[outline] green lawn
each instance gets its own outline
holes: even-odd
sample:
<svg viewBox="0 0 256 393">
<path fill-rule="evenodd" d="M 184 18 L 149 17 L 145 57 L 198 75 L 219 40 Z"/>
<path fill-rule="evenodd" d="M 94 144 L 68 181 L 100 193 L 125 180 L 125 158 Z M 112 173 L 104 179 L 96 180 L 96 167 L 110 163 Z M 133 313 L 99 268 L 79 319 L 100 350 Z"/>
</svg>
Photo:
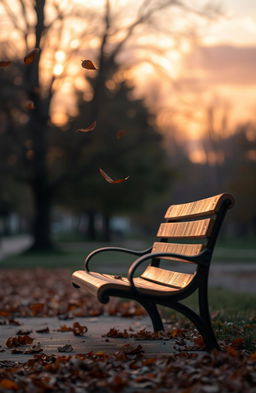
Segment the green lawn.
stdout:
<svg viewBox="0 0 256 393">
<path fill-rule="evenodd" d="M 86 246 L 83 248 L 78 247 L 70 250 L 65 249 L 51 253 L 23 253 L 7 257 L 0 261 L 0 268 L 39 268 L 37 267 L 46 268 L 66 268 L 75 269 L 82 268 L 84 258 L 92 251 L 97 248 L 105 246 L 98 243 L 94 245 Z M 93 259 L 94 268 L 108 267 L 106 268 L 115 266 L 122 273 L 126 272 L 129 265 L 134 259 L 134 256 L 123 253 L 122 254 L 114 252 L 109 252 L 97 255 Z"/>
<path fill-rule="evenodd" d="M 255 306 L 256 302 L 256 295 L 253 294 L 237 293 L 221 288 L 209 288 L 209 306 L 213 321 L 212 321 L 214 330 L 218 340 L 224 340 L 230 342 L 238 338 L 242 338 L 244 342 L 244 348 L 251 351 L 256 351 L 256 310 Z M 185 324 L 188 320 L 180 316 L 180 314 L 163 307 L 161 309 L 163 316 L 167 319 L 176 320 L 182 318 Z M 186 299 L 185 304 L 197 311 L 197 298 L 195 293 L 190 298 Z"/>
</svg>

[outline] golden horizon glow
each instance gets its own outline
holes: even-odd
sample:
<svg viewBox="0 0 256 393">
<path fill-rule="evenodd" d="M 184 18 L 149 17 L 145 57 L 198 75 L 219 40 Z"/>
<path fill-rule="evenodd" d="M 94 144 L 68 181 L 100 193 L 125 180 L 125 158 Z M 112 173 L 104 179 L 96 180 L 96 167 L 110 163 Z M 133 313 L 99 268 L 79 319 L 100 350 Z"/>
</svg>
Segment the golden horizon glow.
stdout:
<svg viewBox="0 0 256 393">
<path fill-rule="evenodd" d="M 204 53 L 200 59 L 196 58 L 202 47 L 217 48 L 225 44 L 227 52 L 232 45 L 238 50 L 247 46 L 256 47 L 256 2 L 253 10 L 249 9 L 250 2 L 245 0 L 240 13 L 239 0 L 223 0 L 228 16 L 219 18 L 211 22 L 195 17 L 188 21 L 179 14 L 170 19 L 171 28 L 178 31 L 196 21 L 199 39 L 193 39 L 193 32 L 185 35 L 176 40 L 174 35 L 161 34 L 159 36 L 147 28 L 136 35 L 128 44 L 119 59 L 124 68 L 121 75 L 134 84 L 136 96 L 144 97 L 148 105 L 156 112 L 159 126 L 167 134 L 175 125 L 183 138 L 192 143 L 202 137 L 207 129 L 207 110 L 212 106 L 215 112 L 216 130 L 220 129 L 225 110 L 228 117 L 227 133 L 231 131 L 240 122 L 255 121 L 256 79 L 251 82 L 246 67 L 244 73 L 242 67 L 246 66 L 245 61 L 250 61 L 250 52 L 247 59 L 241 49 L 241 70 L 239 75 L 232 71 L 232 62 L 227 73 L 230 77 L 228 81 L 221 77 L 226 60 L 216 54 L 217 61 L 209 60 L 204 63 Z M 90 21 L 72 19 L 65 23 L 60 45 L 56 48 L 58 34 L 57 27 L 53 32 L 41 59 L 43 85 L 50 83 L 53 74 L 56 78 L 52 88 L 57 92 L 51 108 L 51 121 L 57 125 L 64 125 L 70 111 L 75 114 L 75 90 L 84 91 L 84 100 L 91 100 L 91 91 L 86 78 L 86 70 L 81 68 L 81 59 L 89 58 L 96 62 L 101 37 L 100 20 L 95 25 L 96 30 L 84 39 L 80 39 L 79 33 L 90 30 Z M 141 1 L 129 0 L 121 0 L 112 3 L 112 11 L 118 13 L 120 27 L 124 28 L 132 19 Z M 12 44 L 8 49 L 10 55 L 17 56 L 22 60 L 25 50 L 21 43 L 20 35 L 15 29 L 2 29 L 0 37 Z M 101 19 L 106 0 L 88 0 L 85 5 L 84 0 L 73 0 L 64 3 L 89 7 Z M 160 12 L 157 19 L 167 30 L 169 21 L 167 12 Z M 190 152 L 191 160 L 198 162 L 205 159 L 198 148 Z M 123 37 L 123 31 L 119 31 L 116 35 L 111 36 L 111 48 Z M 55 10 L 49 1 L 47 18 L 53 19 Z M 116 84 L 116 80 L 108 81 L 108 87 L 114 89 Z M 70 49 L 76 53 L 67 64 Z M 222 159 L 219 157 L 208 158 L 211 162 Z M 20 42 L 15 53 L 11 47 Z M 248 138 L 254 138 L 253 131 L 248 132 Z M 20 12 L 19 4 L 16 0 L 16 12 Z M 5 10 L 0 4 L 0 17 Z M 59 4 L 63 7 L 64 2 L 59 0 Z M 156 46 L 156 52 L 149 49 Z M 191 63 L 186 62 L 190 56 Z M 203 0 L 195 1 L 202 4 Z"/>
</svg>

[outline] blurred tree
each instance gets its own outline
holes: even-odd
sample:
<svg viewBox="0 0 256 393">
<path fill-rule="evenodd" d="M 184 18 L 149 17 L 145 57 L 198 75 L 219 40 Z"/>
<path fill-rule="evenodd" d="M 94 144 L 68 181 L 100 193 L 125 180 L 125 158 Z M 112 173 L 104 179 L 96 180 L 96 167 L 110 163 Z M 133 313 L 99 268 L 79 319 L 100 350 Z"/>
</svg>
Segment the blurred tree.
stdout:
<svg viewBox="0 0 256 393">
<path fill-rule="evenodd" d="M 238 126 L 233 134 L 225 140 L 226 156 L 226 168 L 225 173 L 227 174 L 226 179 L 227 188 L 233 192 L 237 202 L 232 217 L 235 222 L 236 234 L 240 236 L 246 236 L 252 234 L 256 235 L 256 206 L 255 202 L 256 198 L 256 184 L 255 180 L 256 168 L 256 125 L 251 123 L 247 123 Z"/>
<path fill-rule="evenodd" d="M 173 32 L 173 40 L 177 43 L 182 34 L 179 24 L 175 24 L 174 30 L 162 29 L 157 15 L 164 10 L 173 10 L 173 20 L 176 20 L 177 12 L 211 16 L 216 14 L 215 9 L 199 10 L 187 5 L 185 1 L 167 0 L 148 0 L 140 1 L 127 11 L 127 3 L 123 7 L 106 0 L 104 6 L 99 9 L 68 1 L 44 0 L 14 0 L 11 6 L 9 0 L 0 0 L 0 11 L 7 28 L 2 32 L 1 39 L 2 46 L 1 55 L 13 60 L 22 59 L 32 48 L 41 48 L 30 65 L 14 64 L 4 71 L 6 76 L 12 68 L 16 75 L 11 84 L 7 85 L 2 97 L 6 104 L 4 108 L 5 128 L 2 133 L 3 138 L 7 135 L 8 156 L 12 162 L 4 162 L 5 168 L 17 173 L 20 179 L 30 187 L 34 206 L 34 222 L 33 229 L 34 243 L 32 248 L 45 250 L 52 247 L 50 217 L 53 198 L 62 179 L 62 174 L 58 177 L 58 168 L 54 174 L 50 171 L 52 156 L 62 154 L 57 145 L 51 146 L 52 121 L 50 117 L 54 118 L 54 100 L 58 92 L 65 83 L 72 84 L 71 80 L 74 75 L 74 65 L 71 60 L 85 49 L 97 59 L 98 68 L 95 74 L 95 82 L 91 92 L 90 109 L 88 115 L 88 122 L 96 120 L 100 122 L 100 112 L 106 101 L 106 86 L 114 76 L 118 77 L 121 64 L 128 64 L 127 60 L 120 61 L 120 56 L 135 37 L 134 50 L 140 47 L 139 39 L 145 36 L 144 30 L 146 26 L 154 36 L 168 36 Z M 157 45 L 144 45 L 144 51 L 148 51 L 153 62 L 154 51 L 164 53 L 166 48 L 160 49 Z M 15 106 L 17 85 L 20 93 L 19 105 Z M 133 64 L 140 60 L 133 55 Z M 90 44 L 95 49 L 89 51 Z M 81 152 L 76 147 L 75 151 Z"/>
<path fill-rule="evenodd" d="M 88 235 L 91 240 L 95 240 L 96 233 L 94 223 L 95 212 L 101 211 L 103 217 L 104 231 L 104 240 L 110 240 L 110 218 L 115 213 L 138 212 L 142 215 L 146 213 L 148 208 L 152 209 L 164 195 L 169 193 L 172 178 L 173 178 L 167 153 L 163 146 L 163 139 L 156 129 L 154 116 L 150 113 L 141 99 L 132 98 L 133 89 L 124 82 L 122 82 L 107 90 L 105 103 L 102 107 L 98 119 L 96 130 L 91 133 L 77 135 L 80 141 L 87 140 L 86 145 L 79 143 L 81 151 L 72 158 L 73 166 L 64 170 L 65 174 L 59 188 L 59 202 L 66 200 L 69 205 L 73 205 L 75 212 L 88 213 Z M 80 94 L 79 105 L 79 115 L 71 120 L 69 127 L 75 130 L 87 121 L 90 103 L 85 103 Z M 127 182 L 120 184 L 108 184 L 99 173 L 100 167 L 116 179 L 130 176 Z M 70 133 L 66 132 L 62 140 L 65 146 L 70 145 Z M 64 161 L 62 167 L 69 164 L 71 157 L 66 161 L 64 156 Z"/>
</svg>

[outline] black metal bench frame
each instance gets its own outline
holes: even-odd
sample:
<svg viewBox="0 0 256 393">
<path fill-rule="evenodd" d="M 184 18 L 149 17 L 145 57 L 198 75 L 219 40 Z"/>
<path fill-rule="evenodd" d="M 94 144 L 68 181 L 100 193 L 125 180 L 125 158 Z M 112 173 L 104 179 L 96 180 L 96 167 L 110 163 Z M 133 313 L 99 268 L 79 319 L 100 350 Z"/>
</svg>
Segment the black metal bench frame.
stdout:
<svg viewBox="0 0 256 393">
<path fill-rule="evenodd" d="M 202 336 L 207 350 L 220 349 L 212 327 L 208 303 L 208 280 L 210 264 L 215 245 L 222 223 L 227 211 L 234 203 L 232 196 L 229 199 L 225 199 L 216 214 L 213 227 L 205 249 L 199 254 L 195 256 L 185 256 L 180 254 L 161 252 L 155 253 L 151 253 L 152 247 L 142 251 L 137 251 L 125 248 L 117 247 L 106 247 L 95 250 L 88 255 L 85 260 L 85 270 L 89 273 L 89 263 L 96 254 L 108 251 L 122 252 L 140 256 L 130 266 L 127 277 L 130 282 L 132 290 L 127 293 L 119 289 L 108 289 L 102 293 L 99 299 L 104 304 L 108 302 L 111 296 L 128 298 L 136 301 L 144 307 L 151 319 L 154 331 L 165 330 L 156 305 L 161 305 L 176 310 L 188 318 L 196 327 Z M 134 282 L 134 276 L 137 269 L 144 261 L 151 260 L 150 266 L 158 267 L 161 261 L 161 257 L 173 257 L 176 259 L 185 260 L 193 263 L 197 265 L 197 269 L 196 274 L 192 281 L 182 290 L 173 292 L 169 295 L 164 294 L 159 296 L 142 293 L 136 286 Z M 182 300 L 186 298 L 196 291 L 198 289 L 198 294 L 199 314 L 180 302 Z M 164 237 L 159 240 L 164 242 Z M 72 284 L 76 287 L 80 286 Z M 167 219 L 166 222 L 171 221 Z"/>
</svg>

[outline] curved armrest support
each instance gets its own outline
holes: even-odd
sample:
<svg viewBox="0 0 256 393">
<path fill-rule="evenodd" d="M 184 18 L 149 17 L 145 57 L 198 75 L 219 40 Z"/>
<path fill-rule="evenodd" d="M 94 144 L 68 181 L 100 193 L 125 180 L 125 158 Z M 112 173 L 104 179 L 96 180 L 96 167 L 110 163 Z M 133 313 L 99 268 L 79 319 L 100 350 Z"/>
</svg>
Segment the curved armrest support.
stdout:
<svg viewBox="0 0 256 393">
<path fill-rule="evenodd" d="M 133 250 L 120 247 L 102 247 L 104 248 L 100 248 L 93 251 L 85 258 L 84 262 L 84 266 L 86 271 L 89 272 L 89 262 L 93 256 L 94 256 L 99 253 L 107 251 L 115 251 L 127 253 L 139 256 L 142 256 L 149 253 L 151 251 L 152 247 L 142 251 Z"/>
<path fill-rule="evenodd" d="M 209 264 L 210 253 L 208 249 L 206 249 L 202 251 L 202 252 L 195 256 L 186 256 L 179 254 L 163 252 L 155 253 L 149 253 L 145 255 L 142 256 L 133 262 L 130 266 L 127 277 L 130 282 L 131 286 L 134 290 L 138 291 L 134 283 L 134 275 L 136 270 L 139 266 L 140 265 L 147 260 L 156 257 L 174 257 L 177 259 L 185 260 L 202 266 L 208 266 Z"/>
</svg>

